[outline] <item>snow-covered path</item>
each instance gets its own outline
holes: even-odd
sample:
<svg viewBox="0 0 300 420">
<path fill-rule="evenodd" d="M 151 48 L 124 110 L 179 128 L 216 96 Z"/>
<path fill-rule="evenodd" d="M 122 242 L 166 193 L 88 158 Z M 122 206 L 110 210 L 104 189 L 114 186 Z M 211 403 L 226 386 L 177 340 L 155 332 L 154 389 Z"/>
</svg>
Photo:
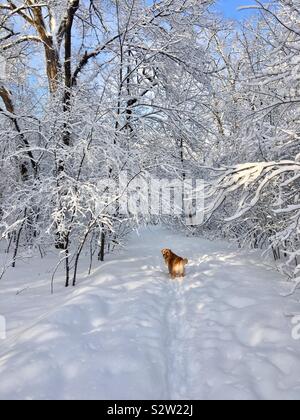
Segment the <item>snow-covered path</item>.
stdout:
<svg viewBox="0 0 300 420">
<path fill-rule="evenodd" d="M 299 310 L 297 296 L 283 298 L 279 295 L 290 288 L 277 273 L 263 264 L 257 253 L 242 252 L 226 244 L 193 238 L 152 228 L 131 239 L 126 250 L 109 258 L 107 262 L 97 268 L 89 279 L 82 278 L 76 289 L 68 290 L 58 287 L 55 296 L 48 296 L 49 282 L 45 283 L 45 272 L 51 273 L 45 262 L 38 278 L 31 279 L 32 261 L 16 270 L 0 285 L 0 313 L 7 318 L 8 339 L 0 342 L 0 398 L 49 399 L 289 399 L 300 399 L 300 342 L 293 340 L 291 319 L 286 314 Z M 171 247 L 176 252 L 191 259 L 185 282 L 169 281 L 160 253 L 161 247 Z M 18 290 L 25 288 L 24 281 L 28 287 L 16 296 Z"/>
</svg>

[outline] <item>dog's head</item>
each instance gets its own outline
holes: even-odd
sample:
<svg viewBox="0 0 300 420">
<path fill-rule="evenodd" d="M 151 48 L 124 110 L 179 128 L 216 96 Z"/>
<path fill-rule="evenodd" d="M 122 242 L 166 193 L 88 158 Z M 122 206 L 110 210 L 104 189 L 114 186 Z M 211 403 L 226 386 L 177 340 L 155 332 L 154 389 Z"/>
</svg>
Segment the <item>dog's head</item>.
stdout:
<svg viewBox="0 0 300 420">
<path fill-rule="evenodd" d="M 170 258 L 172 254 L 172 251 L 169 249 L 164 249 L 161 251 L 163 256 L 166 261 L 168 261 Z"/>
</svg>

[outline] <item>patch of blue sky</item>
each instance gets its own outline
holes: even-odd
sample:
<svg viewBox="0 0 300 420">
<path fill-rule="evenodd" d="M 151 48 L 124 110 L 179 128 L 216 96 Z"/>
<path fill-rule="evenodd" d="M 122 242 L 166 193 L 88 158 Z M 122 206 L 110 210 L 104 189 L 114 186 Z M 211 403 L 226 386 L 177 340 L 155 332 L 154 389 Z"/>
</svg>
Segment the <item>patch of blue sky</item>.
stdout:
<svg viewBox="0 0 300 420">
<path fill-rule="evenodd" d="M 221 13 L 227 18 L 241 21 L 247 19 L 258 11 L 254 9 L 245 9 L 246 6 L 250 6 L 257 5 L 255 0 L 217 0 L 214 9 L 218 10 Z M 239 8 L 243 8 L 240 11 Z"/>
</svg>

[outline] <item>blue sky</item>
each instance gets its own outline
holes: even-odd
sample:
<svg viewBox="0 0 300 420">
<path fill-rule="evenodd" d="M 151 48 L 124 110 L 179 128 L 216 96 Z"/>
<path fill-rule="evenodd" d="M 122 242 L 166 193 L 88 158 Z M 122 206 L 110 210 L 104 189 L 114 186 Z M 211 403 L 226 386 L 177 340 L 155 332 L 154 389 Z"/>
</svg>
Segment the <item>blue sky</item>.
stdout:
<svg viewBox="0 0 300 420">
<path fill-rule="evenodd" d="M 246 6 L 255 4 L 255 0 L 217 0 L 217 9 L 218 9 L 228 18 L 233 18 L 238 20 L 242 20 L 250 16 L 251 14 L 256 13 L 252 10 L 248 11 L 238 11 L 237 8 L 241 6 Z"/>
</svg>

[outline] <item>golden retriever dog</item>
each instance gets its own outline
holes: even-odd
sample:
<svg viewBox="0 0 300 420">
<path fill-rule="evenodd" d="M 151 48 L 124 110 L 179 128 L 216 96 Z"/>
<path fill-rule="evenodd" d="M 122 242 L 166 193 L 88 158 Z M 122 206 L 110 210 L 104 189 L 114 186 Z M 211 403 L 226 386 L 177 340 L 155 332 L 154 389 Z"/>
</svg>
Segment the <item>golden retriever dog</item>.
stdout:
<svg viewBox="0 0 300 420">
<path fill-rule="evenodd" d="M 185 277 L 185 267 L 188 263 L 188 259 L 185 259 L 176 255 L 169 249 L 163 249 L 161 252 L 168 267 L 171 278 L 174 279 L 178 277 Z"/>
</svg>

